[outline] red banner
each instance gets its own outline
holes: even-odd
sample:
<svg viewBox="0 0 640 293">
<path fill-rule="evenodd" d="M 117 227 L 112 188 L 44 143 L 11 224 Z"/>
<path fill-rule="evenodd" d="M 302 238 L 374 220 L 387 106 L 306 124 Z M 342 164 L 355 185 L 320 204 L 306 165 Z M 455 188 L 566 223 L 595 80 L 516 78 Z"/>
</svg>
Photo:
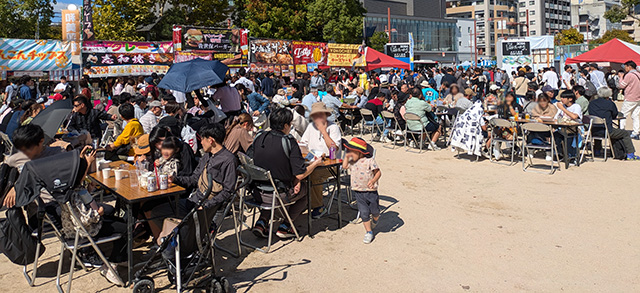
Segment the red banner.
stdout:
<svg viewBox="0 0 640 293">
<path fill-rule="evenodd" d="M 327 43 L 316 42 L 298 41 L 293 41 L 293 58 L 295 64 L 303 64 L 316 63 L 320 65 L 326 65 L 327 61 Z"/>
</svg>

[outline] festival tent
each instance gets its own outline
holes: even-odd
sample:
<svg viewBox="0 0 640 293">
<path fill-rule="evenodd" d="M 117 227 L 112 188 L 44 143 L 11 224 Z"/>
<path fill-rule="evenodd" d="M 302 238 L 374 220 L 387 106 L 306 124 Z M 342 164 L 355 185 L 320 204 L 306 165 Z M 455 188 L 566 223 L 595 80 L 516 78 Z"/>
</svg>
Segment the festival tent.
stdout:
<svg viewBox="0 0 640 293">
<path fill-rule="evenodd" d="M 631 60 L 637 63 L 635 64 L 640 64 L 640 46 L 619 40 L 620 39 L 613 39 L 608 42 L 601 45 L 589 51 L 575 57 L 566 59 L 565 63 L 569 64 L 578 63 L 601 63 L 605 62 L 614 63 L 624 63 Z"/>
<path fill-rule="evenodd" d="M 366 67 L 366 71 L 368 71 L 380 68 L 399 68 L 403 69 L 410 70 L 410 64 L 399 60 L 368 47 L 365 53 Z"/>
</svg>

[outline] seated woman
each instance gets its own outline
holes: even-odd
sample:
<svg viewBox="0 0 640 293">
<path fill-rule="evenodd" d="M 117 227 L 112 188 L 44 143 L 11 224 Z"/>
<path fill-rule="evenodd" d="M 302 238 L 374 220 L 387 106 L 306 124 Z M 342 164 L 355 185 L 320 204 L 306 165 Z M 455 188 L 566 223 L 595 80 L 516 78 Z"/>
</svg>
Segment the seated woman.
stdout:
<svg viewBox="0 0 640 293">
<path fill-rule="evenodd" d="M 253 131 L 254 126 L 252 117 L 248 113 L 243 113 L 233 118 L 232 124 L 227 128 L 226 133 L 226 137 L 224 142 L 224 146 L 231 152 L 236 155 L 239 152 L 246 153 L 246 152 L 253 141 L 253 136 L 248 132 Z"/>
<path fill-rule="evenodd" d="M 407 126 L 409 130 L 414 131 L 420 131 L 421 128 L 423 128 L 428 132 L 432 133 L 431 141 L 428 145 L 435 148 L 435 143 L 438 139 L 441 134 L 441 129 L 439 124 L 434 121 L 430 120 L 428 115 L 432 110 L 431 105 L 422 99 L 422 93 L 419 88 L 414 88 L 412 95 L 405 104 L 406 112 L 415 114 L 420 117 L 420 121 L 407 121 Z"/>
<path fill-rule="evenodd" d="M 272 103 L 273 103 L 281 107 L 284 107 L 289 105 L 289 100 L 286 95 L 286 93 L 284 89 L 279 89 L 278 88 L 277 93 L 272 99 Z"/>
<path fill-rule="evenodd" d="M 558 110 L 554 105 L 550 103 L 550 99 L 547 95 L 541 94 L 538 97 L 538 101 L 536 105 L 531 112 L 531 117 L 535 119 L 539 122 L 542 122 L 542 117 L 552 118 L 555 117 Z"/>
<path fill-rule="evenodd" d="M 25 125 L 31 123 L 31 121 L 36 117 L 34 116 L 38 115 L 44 108 L 43 104 L 35 103 L 28 108 L 20 119 L 20 125 Z"/>
<path fill-rule="evenodd" d="M 488 110 L 488 106 L 493 105 L 497 105 L 499 104 L 498 91 L 500 87 L 494 84 L 489 87 L 489 92 L 486 96 L 484 100 L 484 108 Z"/>
<path fill-rule="evenodd" d="M 449 89 L 449 93 L 445 98 L 442 104 L 451 108 L 455 107 L 456 103 L 457 103 L 458 99 L 464 97 L 464 96 L 460 91 L 460 87 L 456 84 L 452 84 Z"/>
<path fill-rule="evenodd" d="M 121 105 L 118 110 L 123 119 L 127 123 L 124 129 L 114 142 L 106 146 L 107 153 L 105 157 L 111 160 L 119 160 L 119 156 L 131 156 L 135 155 L 135 151 L 131 147 L 130 143 L 132 139 L 141 135 L 144 134 L 143 128 L 139 121 L 135 117 L 135 111 L 133 105 L 127 103 Z"/>
<path fill-rule="evenodd" d="M 498 110 L 498 117 L 504 119 L 508 120 L 513 117 L 517 116 L 524 111 L 518 102 L 515 95 L 512 91 L 506 94 L 505 99 L 499 107 Z M 515 134 L 517 136 L 517 127 L 511 128 L 497 128 L 492 131 L 498 131 L 501 137 L 507 140 L 512 140 Z M 495 148 L 493 149 L 493 153 L 494 157 L 498 160 L 502 157 L 501 148 L 501 143 L 497 143 Z"/>
<path fill-rule="evenodd" d="M 526 113 L 531 114 L 533 110 L 537 105 L 535 92 L 527 92 L 524 99 L 523 108 L 524 113 Z"/>
</svg>

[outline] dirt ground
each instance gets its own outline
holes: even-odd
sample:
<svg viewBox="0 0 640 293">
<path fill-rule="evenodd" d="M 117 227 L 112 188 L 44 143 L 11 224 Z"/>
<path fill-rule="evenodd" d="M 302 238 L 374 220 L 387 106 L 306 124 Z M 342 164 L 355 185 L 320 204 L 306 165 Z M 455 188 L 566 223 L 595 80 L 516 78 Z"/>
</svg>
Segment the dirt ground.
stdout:
<svg viewBox="0 0 640 293">
<path fill-rule="evenodd" d="M 419 154 L 407 152 L 402 148 L 388 149 L 376 142 L 377 160 L 383 173 L 380 185 L 381 201 L 384 211 L 373 244 L 362 244 L 364 230 L 361 224 L 350 224 L 338 230 L 336 220 L 329 218 L 315 223 L 317 233 L 314 239 L 306 237 L 301 242 L 277 241 L 273 252 L 267 255 L 245 249 L 240 259 L 232 258 L 223 253 L 218 254 L 219 273 L 229 278 L 237 292 L 423 292 L 427 291 L 444 292 L 511 292 L 515 291 L 554 292 L 640 292 L 640 233 L 640 201 L 634 187 L 640 170 L 640 162 L 626 162 L 615 160 L 604 162 L 590 162 L 548 175 L 522 172 L 521 164 L 510 166 L 494 164 L 485 159 L 475 163 L 466 157 L 456 158 L 450 150 L 430 151 Z M 0 281 L 5 292 L 54 292 L 58 245 L 53 237 L 44 240 L 47 250 L 41 260 L 40 275 L 34 288 L 29 288 L 19 267 L 0 256 Z M 73 290 L 80 292 L 126 292 L 130 290 L 110 285 L 97 270 L 86 272 L 77 270 Z M 156 283 L 164 293 L 174 289 L 167 284 L 164 272 L 156 275 Z M 233 248 L 234 238 L 227 232 L 220 244 Z M 243 236 L 248 242 L 265 244 L 246 231 Z M 353 219 L 357 213 L 346 206 L 344 214 L 346 219 Z M 297 224 L 301 232 L 306 233 L 306 216 Z"/>
</svg>

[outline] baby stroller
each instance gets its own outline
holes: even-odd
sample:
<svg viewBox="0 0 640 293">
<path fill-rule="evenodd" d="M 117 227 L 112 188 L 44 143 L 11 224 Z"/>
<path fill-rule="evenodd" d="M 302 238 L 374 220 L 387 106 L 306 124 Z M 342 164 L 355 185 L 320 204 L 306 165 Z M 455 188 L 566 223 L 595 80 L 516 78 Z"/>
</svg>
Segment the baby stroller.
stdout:
<svg viewBox="0 0 640 293">
<path fill-rule="evenodd" d="M 200 209 L 211 195 L 213 182 L 212 176 L 208 174 L 207 178 L 208 182 L 206 191 L 203 192 L 204 196 L 173 229 L 156 250 L 152 252 L 152 256 L 134 276 L 133 285 L 133 292 L 139 293 L 154 292 L 155 287 L 153 278 L 145 275 L 146 273 L 156 271 L 158 267 L 158 262 L 162 262 L 166 265 L 168 277 L 171 283 L 176 285 L 176 291 L 199 289 L 217 293 L 230 292 L 230 283 L 225 277 L 215 277 L 214 241 L 216 234 L 215 224 L 211 224 L 216 213 L 215 207 Z M 192 241 L 195 237 L 196 242 Z"/>
</svg>

